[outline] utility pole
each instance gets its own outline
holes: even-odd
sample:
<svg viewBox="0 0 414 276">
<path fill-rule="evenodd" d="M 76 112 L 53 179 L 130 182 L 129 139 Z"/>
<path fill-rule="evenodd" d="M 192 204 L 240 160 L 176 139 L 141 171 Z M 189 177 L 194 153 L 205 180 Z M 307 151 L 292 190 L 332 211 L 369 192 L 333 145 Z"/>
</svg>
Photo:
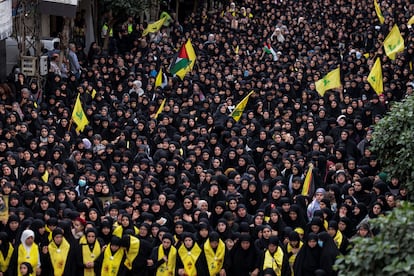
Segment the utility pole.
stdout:
<svg viewBox="0 0 414 276">
<path fill-rule="evenodd" d="M 43 89 L 46 79 L 44 76 L 46 70 L 47 75 L 47 58 L 41 57 L 42 53 L 40 38 L 41 22 L 41 17 L 39 11 L 39 0 L 21 0 L 19 9 L 22 11 L 15 17 L 15 32 L 20 54 L 21 68 L 21 72 L 27 76 L 32 81 L 36 81 L 40 89 Z"/>
</svg>

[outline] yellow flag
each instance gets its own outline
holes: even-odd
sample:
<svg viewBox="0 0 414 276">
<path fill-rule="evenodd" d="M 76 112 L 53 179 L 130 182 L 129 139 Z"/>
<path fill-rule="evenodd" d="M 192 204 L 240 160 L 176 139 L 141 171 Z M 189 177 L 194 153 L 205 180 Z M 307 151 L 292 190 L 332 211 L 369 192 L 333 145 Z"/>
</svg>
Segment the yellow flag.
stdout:
<svg viewBox="0 0 414 276">
<path fill-rule="evenodd" d="M 368 79 L 367 79 L 371 86 L 378 95 L 382 94 L 383 92 L 383 80 L 381 64 L 380 58 L 377 58 L 373 66 L 369 75 L 368 74 Z"/>
<path fill-rule="evenodd" d="M 240 119 L 247 104 L 249 99 L 250 95 L 254 93 L 254 91 L 252 91 L 242 99 L 240 103 L 237 104 L 237 105 L 231 114 L 231 115 L 236 122 L 238 122 Z"/>
<path fill-rule="evenodd" d="M 163 25 L 166 19 L 166 17 L 164 17 L 159 20 L 155 22 L 148 24 L 147 28 L 143 31 L 142 36 L 146 36 L 149 33 L 153 33 L 159 31 Z"/>
<path fill-rule="evenodd" d="M 155 82 L 155 88 L 163 86 L 162 85 L 162 77 L 163 73 L 162 71 L 162 67 L 160 67 L 160 69 L 156 77 Z"/>
<path fill-rule="evenodd" d="M 238 55 L 239 53 L 239 46 L 238 44 L 234 50 L 235 54 Z"/>
<path fill-rule="evenodd" d="M 395 24 L 390 32 L 384 41 L 384 46 L 385 52 L 388 57 L 393 60 L 395 60 L 396 56 L 397 53 L 403 51 L 404 49 L 404 40 L 401 34 L 397 25 Z"/>
<path fill-rule="evenodd" d="M 337 88 L 341 86 L 340 73 L 340 71 L 339 67 L 338 68 L 333 70 L 326 75 L 321 79 L 316 82 L 315 83 L 316 89 L 318 93 L 322 96 L 324 95 L 327 90 Z"/>
<path fill-rule="evenodd" d="M 377 1 L 378 0 L 374 0 L 374 5 L 377 16 L 381 24 L 385 23 L 384 22 L 384 17 L 382 13 L 379 5 Z"/>
<path fill-rule="evenodd" d="M 163 11 L 160 16 L 160 19 L 165 18 L 165 21 L 163 25 L 167 27 L 169 26 L 172 20 L 172 18 L 170 14 L 164 11 Z"/>
<path fill-rule="evenodd" d="M 188 67 L 188 72 L 191 72 L 193 68 L 197 57 L 196 56 L 195 51 L 193 47 L 190 39 L 188 39 L 185 46 L 188 56 L 190 63 Z"/>
<path fill-rule="evenodd" d="M 46 169 L 44 173 L 41 177 L 41 178 L 45 184 L 46 182 L 47 184 L 49 177 L 49 173 L 47 169 Z"/>
<path fill-rule="evenodd" d="M 92 100 L 93 99 L 94 99 L 96 95 L 96 93 L 97 93 L 95 89 L 93 89 L 91 93 Z"/>
<path fill-rule="evenodd" d="M 85 113 L 82 107 L 82 105 L 80 99 L 80 94 L 78 94 L 74 107 L 72 114 L 72 119 L 77 125 L 76 131 L 83 131 L 85 127 L 85 126 L 89 124 L 89 122 Z"/>
<path fill-rule="evenodd" d="M 155 115 L 155 119 L 157 119 L 159 115 L 163 110 L 166 102 L 166 98 L 164 98 L 160 106 Z"/>
<path fill-rule="evenodd" d="M 407 24 L 408 25 L 413 25 L 414 23 L 414 14 L 409 20 Z"/>
</svg>

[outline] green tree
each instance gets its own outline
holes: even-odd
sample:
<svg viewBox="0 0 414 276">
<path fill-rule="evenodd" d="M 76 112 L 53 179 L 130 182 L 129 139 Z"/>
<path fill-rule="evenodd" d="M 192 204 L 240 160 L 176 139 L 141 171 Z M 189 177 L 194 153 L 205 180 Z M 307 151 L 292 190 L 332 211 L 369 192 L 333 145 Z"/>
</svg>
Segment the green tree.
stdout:
<svg viewBox="0 0 414 276">
<path fill-rule="evenodd" d="M 401 182 L 413 196 L 414 192 L 414 138 L 414 95 L 408 97 L 403 101 L 394 103 L 389 113 L 375 126 L 372 140 L 373 150 L 377 155 L 382 164 L 383 170 L 391 176 L 397 176 Z"/>
<path fill-rule="evenodd" d="M 348 255 L 339 257 L 335 266 L 340 275 L 358 275 L 371 276 L 382 275 L 393 276 L 414 275 L 414 246 L 413 248 L 414 237 L 413 233 L 414 229 L 414 206 L 410 203 L 404 202 L 401 207 L 396 208 L 388 215 L 370 221 L 371 225 L 380 231 L 379 234 L 371 238 L 357 238 L 353 239 L 354 247 Z"/>
<path fill-rule="evenodd" d="M 120 24 L 126 20 L 128 16 L 139 17 L 144 17 L 144 11 L 148 10 L 148 7 L 150 0 L 103 0 L 104 8 L 107 12 L 107 24 L 109 29 L 112 29 L 116 24 Z M 106 50 L 108 49 L 109 37 L 110 33 L 108 31 L 103 44 L 103 49 Z"/>
<path fill-rule="evenodd" d="M 106 9 L 112 12 L 113 19 L 114 18 L 118 18 L 116 19 L 124 18 L 130 15 L 135 17 L 140 15 L 142 11 L 142 8 L 148 0 L 103 0 Z"/>
</svg>

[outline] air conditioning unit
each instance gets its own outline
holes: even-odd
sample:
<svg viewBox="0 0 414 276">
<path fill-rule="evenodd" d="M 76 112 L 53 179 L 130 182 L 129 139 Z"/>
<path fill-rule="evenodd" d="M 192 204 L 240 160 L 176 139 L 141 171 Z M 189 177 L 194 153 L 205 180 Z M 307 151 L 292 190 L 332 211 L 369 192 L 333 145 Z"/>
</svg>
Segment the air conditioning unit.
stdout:
<svg viewBox="0 0 414 276">
<path fill-rule="evenodd" d="M 48 57 L 46 56 L 41 56 L 39 59 L 39 74 L 42 76 L 44 76 L 48 74 Z"/>
<path fill-rule="evenodd" d="M 21 72 L 27 76 L 35 76 L 36 74 L 36 70 L 37 66 L 36 65 L 37 61 L 37 57 L 27 56 L 22 56 L 21 61 Z"/>
</svg>

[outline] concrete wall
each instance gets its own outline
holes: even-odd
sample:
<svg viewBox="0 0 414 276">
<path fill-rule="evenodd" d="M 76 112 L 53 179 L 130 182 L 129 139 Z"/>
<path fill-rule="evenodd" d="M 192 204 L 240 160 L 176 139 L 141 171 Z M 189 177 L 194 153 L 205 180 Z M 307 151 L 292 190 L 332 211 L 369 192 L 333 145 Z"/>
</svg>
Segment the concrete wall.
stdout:
<svg viewBox="0 0 414 276">
<path fill-rule="evenodd" d="M 2 40 L 0 40 L 0 63 L 2 66 L 0 66 L 0 83 L 5 81 L 7 77 L 8 72 L 7 71 L 7 66 L 3 66 L 6 65 L 7 64 L 6 53 L 6 40 L 4 39 Z"/>
</svg>

